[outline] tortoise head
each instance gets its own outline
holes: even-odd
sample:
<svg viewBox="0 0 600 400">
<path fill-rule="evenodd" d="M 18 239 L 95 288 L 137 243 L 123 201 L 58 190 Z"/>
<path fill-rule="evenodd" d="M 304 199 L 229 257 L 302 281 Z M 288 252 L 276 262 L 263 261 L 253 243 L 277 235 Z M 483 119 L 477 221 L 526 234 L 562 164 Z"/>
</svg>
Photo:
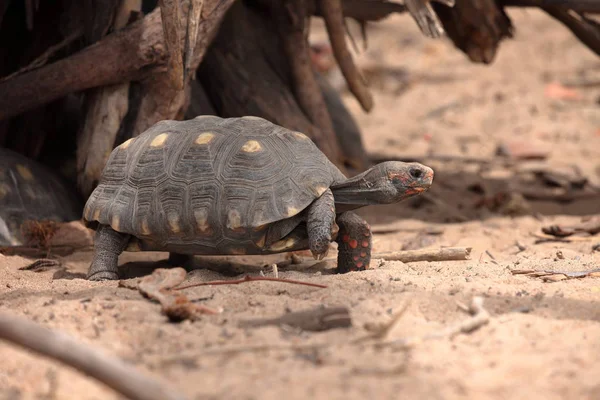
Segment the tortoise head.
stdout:
<svg viewBox="0 0 600 400">
<path fill-rule="evenodd" d="M 434 174 L 431 168 L 419 163 L 408 163 L 397 161 L 387 161 L 376 165 L 364 172 L 339 184 L 331 186 L 336 204 L 343 204 L 352 205 L 357 207 L 376 204 L 390 204 L 399 202 L 428 190 L 432 183 Z"/>
</svg>

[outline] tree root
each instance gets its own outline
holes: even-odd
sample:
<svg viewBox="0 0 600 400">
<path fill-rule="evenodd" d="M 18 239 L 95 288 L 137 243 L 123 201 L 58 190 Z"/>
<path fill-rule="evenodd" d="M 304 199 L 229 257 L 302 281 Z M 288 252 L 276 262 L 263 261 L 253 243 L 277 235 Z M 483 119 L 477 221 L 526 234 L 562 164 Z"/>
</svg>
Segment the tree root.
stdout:
<svg viewBox="0 0 600 400">
<path fill-rule="evenodd" d="M 320 7 L 324 19 L 334 55 L 350 90 L 359 102 L 364 111 L 369 112 L 373 107 L 373 99 L 364 79 L 359 72 L 346 45 L 344 23 L 344 16 L 342 12 L 342 7 L 341 0 L 321 0 Z"/>
<path fill-rule="evenodd" d="M 104 352 L 83 343 L 64 333 L 46 328 L 29 320 L 2 312 L 0 316 L 0 339 L 61 362 L 105 384 L 114 390 L 130 399 L 141 400 L 183 400 L 183 396 L 171 388 L 165 386 L 154 379 L 143 375 L 131 366 L 116 358 L 111 357 Z"/>
<path fill-rule="evenodd" d="M 312 123 L 317 127 L 322 134 L 322 138 L 319 138 L 321 150 L 332 160 L 340 160 L 341 152 L 337 143 L 331 118 L 325 104 L 324 99 L 314 75 L 314 70 L 311 63 L 308 43 L 305 35 L 307 18 L 305 14 L 304 0 L 292 0 L 280 1 L 273 1 L 273 12 L 282 41 L 284 53 L 287 57 L 292 78 L 292 87 L 299 105 Z"/>
</svg>

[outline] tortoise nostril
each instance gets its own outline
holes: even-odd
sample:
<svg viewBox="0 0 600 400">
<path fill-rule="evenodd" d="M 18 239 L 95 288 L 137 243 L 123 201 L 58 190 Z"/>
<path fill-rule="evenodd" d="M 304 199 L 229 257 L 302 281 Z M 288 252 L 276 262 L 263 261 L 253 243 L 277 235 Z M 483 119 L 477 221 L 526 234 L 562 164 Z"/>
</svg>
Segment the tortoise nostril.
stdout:
<svg viewBox="0 0 600 400">
<path fill-rule="evenodd" d="M 409 172 L 412 177 L 418 179 L 422 177 L 424 173 L 422 169 L 418 168 L 411 168 Z"/>
</svg>

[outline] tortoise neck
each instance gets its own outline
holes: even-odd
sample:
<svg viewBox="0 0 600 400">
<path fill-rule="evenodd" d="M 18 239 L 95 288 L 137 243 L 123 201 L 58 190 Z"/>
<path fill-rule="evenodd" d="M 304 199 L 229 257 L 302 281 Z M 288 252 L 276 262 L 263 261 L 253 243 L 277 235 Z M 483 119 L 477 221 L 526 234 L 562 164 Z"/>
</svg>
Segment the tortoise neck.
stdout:
<svg viewBox="0 0 600 400">
<path fill-rule="evenodd" d="M 342 212 L 370 205 L 381 204 L 384 196 L 384 185 L 380 185 L 378 181 L 373 181 L 372 176 L 367 179 L 367 175 L 373 175 L 373 168 L 346 180 L 338 184 L 332 185 L 331 188 L 333 194 L 337 212 Z"/>
</svg>

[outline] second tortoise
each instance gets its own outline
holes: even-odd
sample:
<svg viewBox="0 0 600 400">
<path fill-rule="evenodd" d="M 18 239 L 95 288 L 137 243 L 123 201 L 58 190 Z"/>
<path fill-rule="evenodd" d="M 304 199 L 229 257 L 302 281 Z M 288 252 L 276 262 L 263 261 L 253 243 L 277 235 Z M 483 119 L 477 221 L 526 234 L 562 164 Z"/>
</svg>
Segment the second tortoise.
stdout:
<svg viewBox="0 0 600 400">
<path fill-rule="evenodd" d="M 309 249 L 317 260 L 324 258 L 333 239 L 338 243 L 338 273 L 367 269 L 371 256 L 371 233 L 369 225 L 352 210 L 369 205 L 395 203 L 428 190 L 433 181 L 433 170 L 421 164 L 390 161 L 381 163 L 354 177 L 348 179 L 304 134 L 292 131 L 257 117 L 223 118 L 212 116 L 201 116 L 187 121 L 161 121 L 137 137 L 126 141 L 112 151 L 98 185 L 90 196 L 84 209 L 84 222 L 96 231 L 94 256 L 88 273 L 89 280 L 118 279 L 118 257 L 124 251 L 167 251 L 172 262 L 181 262 L 191 255 L 261 255 Z"/>
</svg>

